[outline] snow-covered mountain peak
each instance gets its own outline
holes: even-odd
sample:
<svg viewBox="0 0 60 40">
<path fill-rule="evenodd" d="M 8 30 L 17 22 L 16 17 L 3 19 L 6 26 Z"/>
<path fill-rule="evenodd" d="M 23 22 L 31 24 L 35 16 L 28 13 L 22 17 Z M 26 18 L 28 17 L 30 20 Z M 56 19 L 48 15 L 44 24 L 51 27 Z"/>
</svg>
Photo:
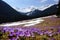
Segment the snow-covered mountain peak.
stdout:
<svg viewBox="0 0 60 40">
<path fill-rule="evenodd" d="M 29 12 L 33 11 L 37 9 L 41 11 L 42 11 L 52 6 L 53 5 L 55 4 L 52 4 L 50 5 L 38 7 L 32 6 L 24 8 L 22 8 L 14 7 L 14 9 L 20 12 L 26 13 Z"/>
</svg>

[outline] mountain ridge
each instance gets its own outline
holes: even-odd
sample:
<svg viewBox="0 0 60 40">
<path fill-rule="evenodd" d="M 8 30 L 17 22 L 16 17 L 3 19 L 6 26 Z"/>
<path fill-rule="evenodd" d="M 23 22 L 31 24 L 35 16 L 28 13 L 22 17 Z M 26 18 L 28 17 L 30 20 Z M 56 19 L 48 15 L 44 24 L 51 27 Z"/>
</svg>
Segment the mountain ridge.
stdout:
<svg viewBox="0 0 60 40">
<path fill-rule="evenodd" d="M 19 12 L 14 9 L 9 5 L 3 1 L 1 0 L 0 1 L 0 23 L 11 22 L 19 21 L 24 20 L 32 19 L 35 18 L 42 17 L 50 15 L 53 15 L 56 14 L 57 10 L 57 4 L 55 7 L 54 5 L 47 9 L 43 11 L 41 11 L 37 9 L 33 11 L 29 12 L 30 13 L 32 14 L 26 15 L 29 13 L 24 14 L 26 13 Z M 52 11 L 52 9 L 53 9 L 53 10 Z M 56 11 L 55 12 L 55 10 L 56 10 Z M 49 14 L 48 15 L 48 13 L 49 13 Z M 52 13 L 53 13 L 54 14 L 52 14 Z"/>
</svg>

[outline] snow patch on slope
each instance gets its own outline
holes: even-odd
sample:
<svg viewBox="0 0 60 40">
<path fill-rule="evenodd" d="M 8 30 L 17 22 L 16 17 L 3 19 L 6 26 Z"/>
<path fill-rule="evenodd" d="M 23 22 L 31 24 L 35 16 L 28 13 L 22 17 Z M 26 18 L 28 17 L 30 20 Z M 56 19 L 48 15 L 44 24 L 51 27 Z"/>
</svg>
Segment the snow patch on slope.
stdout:
<svg viewBox="0 0 60 40">
<path fill-rule="evenodd" d="M 10 23 L 2 24 L 0 26 L 12 26 L 23 25 L 24 27 L 27 26 L 33 26 L 44 21 L 42 18 L 37 18 L 35 19 L 34 19 L 26 21 L 18 22 L 14 22 Z"/>
</svg>

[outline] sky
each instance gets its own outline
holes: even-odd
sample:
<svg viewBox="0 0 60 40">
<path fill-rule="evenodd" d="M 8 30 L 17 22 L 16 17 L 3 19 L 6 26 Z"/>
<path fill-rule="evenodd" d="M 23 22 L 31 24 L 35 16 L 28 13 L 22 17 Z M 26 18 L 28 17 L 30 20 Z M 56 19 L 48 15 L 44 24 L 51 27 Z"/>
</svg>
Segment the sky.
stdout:
<svg viewBox="0 0 60 40">
<path fill-rule="evenodd" d="M 57 4 L 58 4 L 58 0 L 2 0 L 4 1 L 9 4 L 9 5 L 17 10 L 21 9 L 20 10 L 21 12 L 21 10 L 25 11 L 29 11 L 33 8 L 37 8 L 42 10 L 50 5 Z"/>
</svg>

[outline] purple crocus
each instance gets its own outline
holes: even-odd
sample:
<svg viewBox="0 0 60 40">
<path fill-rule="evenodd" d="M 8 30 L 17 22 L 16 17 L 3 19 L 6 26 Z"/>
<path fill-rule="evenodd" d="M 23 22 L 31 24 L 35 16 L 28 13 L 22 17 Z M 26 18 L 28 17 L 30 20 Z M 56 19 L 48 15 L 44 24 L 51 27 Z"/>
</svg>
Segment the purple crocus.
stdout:
<svg viewBox="0 0 60 40">
<path fill-rule="evenodd" d="M 9 39 L 12 40 L 17 40 L 17 38 L 11 38 L 13 39 Z"/>
<path fill-rule="evenodd" d="M 10 32 L 9 36 L 17 35 L 14 33 L 14 32 Z"/>
<path fill-rule="evenodd" d="M 19 31 L 19 36 L 24 36 L 25 35 L 23 31 Z"/>
<path fill-rule="evenodd" d="M 31 32 L 31 37 L 35 37 L 34 33 Z"/>
<path fill-rule="evenodd" d="M 29 31 L 27 30 L 28 31 L 24 32 L 25 36 L 30 37 L 31 35 Z"/>
<path fill-rule="evenodd" d="M 60 30 L 59 28 L 57 32 L 60 34 Z"/>
<path fill-rule="evenodd" d="M 8 35 L 13 36 L 14 35 L 19 36 L 23 36 L 30 37 L 30 36 L 34 37 L 34 32 L 40 35 L 46 34 L 44 35 L 49 34 L 47 35 L 52 36 L 54 34 L 52 32 L 47 30 L 45 31 L 40 30 L 39 28 L 31 27 L 26 27 L 14 28 L 8 27 L 4 27 L 3 30 L 5 30 L 7 33 L 9 30 L 10 34 Z M 17 30 L 16 32 L 14 31 Z M 58 32 L 60 32 L 59 30 Z"/>
</svg>

